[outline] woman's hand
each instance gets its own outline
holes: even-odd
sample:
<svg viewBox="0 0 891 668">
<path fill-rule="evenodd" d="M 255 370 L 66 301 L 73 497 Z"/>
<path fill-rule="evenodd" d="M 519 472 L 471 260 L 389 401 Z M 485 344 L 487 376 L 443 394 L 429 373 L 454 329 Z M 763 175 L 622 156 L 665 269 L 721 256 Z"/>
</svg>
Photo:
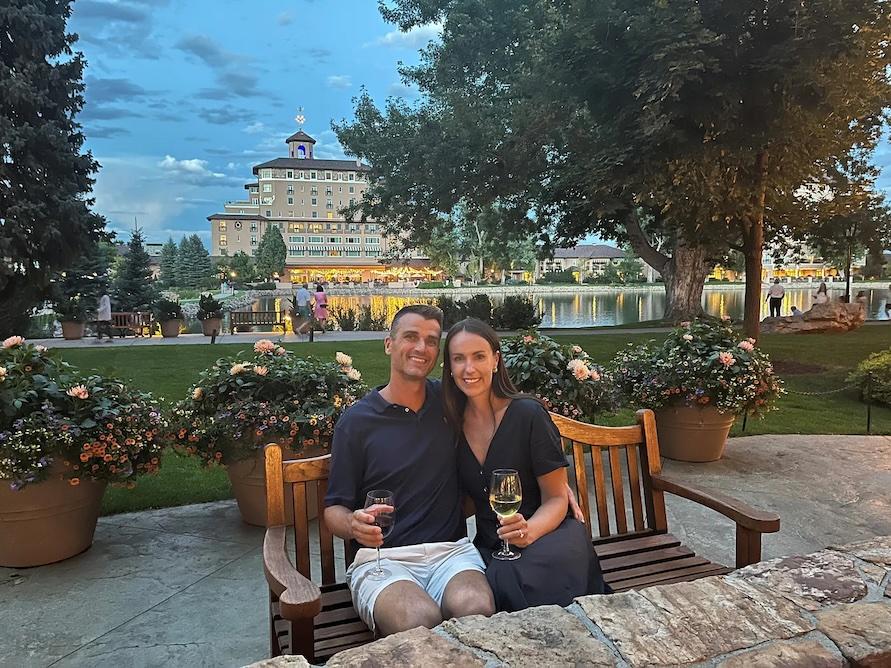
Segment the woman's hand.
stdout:
<svg viewBox="0 0 891 668">
<path fill-rule="evenodd" d="M 507 539 L 508 543 L 522 548 L 526 547 L 534 542 L 536 538 L 530 532 L 528 522 L 520 512 L 505 518 L 499 518 L 501 525 L 497 532 L 499 539 Z"/>
</svg>

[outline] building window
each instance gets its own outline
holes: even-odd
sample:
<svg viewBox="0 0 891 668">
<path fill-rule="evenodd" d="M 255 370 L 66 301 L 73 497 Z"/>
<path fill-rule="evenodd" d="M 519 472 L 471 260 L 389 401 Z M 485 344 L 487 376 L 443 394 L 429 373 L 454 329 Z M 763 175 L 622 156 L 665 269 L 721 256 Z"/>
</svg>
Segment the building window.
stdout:
<svg viewBox="0 0 891 668">
<path fill-rule="evenodd" d="M 300 145 L 297 150 L 297 155 L 298 159 L 305 159 L 306 157 L 306 148 L 302 145 Z"/>
<path fill-rule="evenodd" d="M 293 172 L 292 170 L 288 170 L 286 173 L 286 175 L 288 179 L 292 179 L 293 177 Z"/>
<path fill-rule="evenodd" d="M 262 186 L 262 190 L 265 194 L 266 193 L 272 192 L 272 185 L 269 183 L 264 183 Z"/>
<path fill-rule="evenodd" d="M 292 233 L 295 232 L 300 232 L 304 229 L 302 223 L 288 223 L 288 232 Z"/>
<path fill-rule="evenodd" d="M 360 225 L 357 223 L 351 223 L 350 222 L 348 231 L 350 232 L 357 233 L 360 231 Z"/>
<path fill-rule="evenodd" d="M 265 206 L 266 205 L 272 204 L 274 198 L 270 197 L 263 197 L 262 202 Z"/>
<path fill-rule="evenodd" d="M 266 217 L 270 217 L 272 216 L 272 212 L 270 209 L 266 209 L 268 210 L 265 210 L 265 215 Z"/>
<path fill-rule="evenodd" d="M 355 187 L 351 185 L 349 187 L 349 193 L 352 194 L 354 193 Z"/>
<path fill-rule="evenodd" d="M 361 254 L 359 250 L 346 250 L 345 252 L 345 256 L 350 257 L 359 257 Z"/>
<path fill-rule="evenodd" d="M 315 219 L 316 218 L 318 218 L 318 212 L 316 211 L 312 211 L 311 213 L 311 217 Z"/>
<path fill-rule="evenodd" d="M 354 179 L 355 174 L 352 172 L 350 172 L 348 176 L 349 181 L 353 181 Z"/>
<path fill-rule="evenodd" d="M 317 206 L 317 199 L 316 197 L 312 197 L 311 200 L 311 205 L 313 206 Z"/>
<path fill-rule="evenodd" d="M 377 225 L 375 224 L 366 224 L 366 233 L 376 233 L 377 231 Z"/>
<path fill-rule="evenodd" d="M 364 253 L 366 257 L 379 257 L 380 255 L 380 251 L 378 250 L 365 250 Z"/>
<path fill-rule="evenodd" d="M 329 209 L 333 209 L 333 199 L 331 198 L 327 198 L 326 201 L 326 208 Z"/>
<path fill-rule="evenodd" d="M 322 249 L 310 249 L 309 251 L 309 255 L 312 256 L 318 257 L 322 257 L 325 255 L 325 251 Z"/>
<path fill-rule="evenodd" d="M 222 231 L 226 231 L 227 227 L 227 225 L 226 221 L 220 221 L 219 224 L 219 230 Z"/>
<path fill-rule="evenodd" d="M 305 256 L 305 250 L 294 246 L 290 246 L 288 250 L 289 255 L 294 256 Z"/>
<path fill-rule="evenodd" d="M 287 198 L 287 202 L 289 205 L 293 205 L 294 203 L 294 198 L 290 196 Z"/>
<path fill-rule="evenodd" d="M 365 242 L 366 244 L 371 245 L 378 245 L 379 243 L 379 238 L 377 237 L 366 237 Z"/>
<path fill-rule="evenodd" d="M 328 195 L 329 196 L 333 194 L 333 187 L 329 186 L 327 187 L 326 188 L 326 195 Z"/>
<path fill-rule="evenodd" d="M 315 171 L 311 171 L 310 174 L 310 179 L 312 180 L 316 180 L 317 172 Z"/>
<path fill-rule="evenodd" d="M 250 244 L 253 246 L 257 245 L 257 236 L 251 236 Z"/>
<path fill-rule="evenodd" d="M 351 206 L 355 204 L 355 198 L 350 198 L 349 201 L 349 205 Z"/>
<path fill-rule="evenodd" d="M 308 238 L 308 242 L 311 243 L 323 243 L 323 237 L 319 236 L 309 236 Z"/>
<path fill-rule="evenodd" d="M 287 188 L 287 193 L 289 194 L 293 194 L 294 192 L 294 186 L 292 185 L 288 185 Z"/>
<path fill-rule="evenodd" d="M 320 223 L 311 223 L 309 227 L 310 231 L 310 232 L 314 232 L 317 233 L 322 232 L 324 226 Z"/>
<path fill-rule="evenodd" d="M 333 237 L 333 236 L 327 238 L 327 243 L 334 244 L 341 244 L 342 242 L 342 238 L 340 237 Z"/>
<path fill-rule="evenodd" d="M 260 171 L 260 178 L 272 178 L 272 169 L 264 169 Z"/>
<path fill-rule="evenodd" d="M 318 188 L 314 186 L 312 188 L 311 186 L 310 194 L 313 195 L 318 195 Z"/>
<path fill-rule="evenodd" d="M 242 222 L 240 221 L 236 221 L 234 224 L 235 229 L 237 230 L 241 230 L 242 228 Z"/>
<path fill-rule="evenodd" d="M 251 200 L 251 204 L 254 205 L 258 205 L 259 203 L 259 199 L 257 198 L 252 198 Z"/>
<path fill-rule="evenodd" d="M 360 238 L 356 237 L 346 237 L 346 240 L 345 240 L 347 244 L 359 244 L 360 242 Z"/>
<path fill-rule="evenodd" d="M 325 172 L 325 180 L 331 180 L 331 172 Z"/>
<path fill-rule="evenodd" d="M 222 248 L 222 246 L 227 246 L 227 237 L 225 234 L 221 234 L 219 240 L 219 244 Z"/>
<path fill-rule="evenodd" d="M 250 225 L 250 231 L 252 232 L 256 232 L 257 230 L 257 224 L 256 222 L 252 222 Z"/>
</svg>

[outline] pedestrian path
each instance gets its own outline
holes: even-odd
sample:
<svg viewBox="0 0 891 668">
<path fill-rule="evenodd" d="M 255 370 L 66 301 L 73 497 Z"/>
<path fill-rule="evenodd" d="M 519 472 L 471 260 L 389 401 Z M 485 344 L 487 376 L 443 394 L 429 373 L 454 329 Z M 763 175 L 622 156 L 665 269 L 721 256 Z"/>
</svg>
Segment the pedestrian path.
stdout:
<svg viewBox="0 0 891 668">
<path fill-rule="evenodd" d="M 228 501 L 101 517 L 92 549 L 59 564 L 29 569 L 0 568 L 0 666 L 23 668 L 50 666 L 112 668 L 123 666 L 212 667 L 242 666 L 268 656 L 267 599 L 261 553 L 264 530 L 241 523 L 235 503 Z M 764 558 L 812 552 L 827 546 L 891 534 L 891 436 L 834 436 L 767 435 L 730 439 L 724 459 L 703 465 L 665 461 L 665 470 L 683 480 L 731 495 L 782 516 L 781 532 L 764 536 Z M 734 524 L 704 507 L 667 495 L 668 523 L 672 533 L 704 557 L 727 564 L 734 564 Z"/>
</svg>

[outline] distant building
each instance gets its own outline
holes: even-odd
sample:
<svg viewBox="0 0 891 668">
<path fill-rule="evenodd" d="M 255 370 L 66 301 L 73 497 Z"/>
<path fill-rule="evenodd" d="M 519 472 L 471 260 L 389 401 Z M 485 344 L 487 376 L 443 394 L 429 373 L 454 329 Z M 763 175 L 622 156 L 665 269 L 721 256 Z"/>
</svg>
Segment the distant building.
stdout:
<svg viewBox="0 0 891 668">
<path fill-rule="evenodd" d="M 563 271 L 569 269 L 579 273 L 579 282 L 589 276 L 596 276 L 602 273 L 609 264 L 617 264 L 625 257 L 625 252 L 618 248 L 603 244 L 582 245 L 569 248 L 555 248 L 554 257 L 536 262 L 535 273 L 536 280 L 543 274 L 554 271 Z M 652 282 L 657 274 L 649 266 L 641 262 L 642 272 L 648 283 Z"/>
<path fill-rule="evenodd" d="M 406 274 L 381 264 L 381 259 L 387 256 L 388 240 L 377 223 L 348 220 L 340 213 L 341 209 L 360 200 L 368 184 L 369 166 L 355 160 L 330 160 L 314 158 L 315 139 L 301 130 L 287 138 L 288 157 L 278 158 L 254 166 L 252 171 L 257 180 L 245 184 L 246 199 L 225 202 L 224 211 L 210 215 L 212 256 L 234 255 L 241 250 L 252 257 L 269 226 L 279 227 L 287 247 L 286 274 L 282 279 L 300 283 L 321 280 L 340 282 L 386 281 L 397 280 Z"/>
</svg>

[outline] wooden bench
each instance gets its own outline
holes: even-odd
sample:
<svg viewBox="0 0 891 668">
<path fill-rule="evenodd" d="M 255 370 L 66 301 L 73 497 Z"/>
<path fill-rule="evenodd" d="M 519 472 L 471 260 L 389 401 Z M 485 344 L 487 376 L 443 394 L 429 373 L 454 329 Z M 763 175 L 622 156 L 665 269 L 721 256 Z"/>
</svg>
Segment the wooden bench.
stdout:
<svg viewBox="0 0 891 668">
<path fill-rule="evenodd" d="M 774 514 L 759 511 L 728 497 L 696 489 L 662 475 L 653 411 L 639 411 L 637 425 L 613 428 L 588 425 L 552 415 L 562 435 L 572 447 L 573 474 L 579 503 L 593 534 L 593 542 L 606 578 L 616 591 L 689 580 L 729 572 L 730 568 L 699 557 L 668 532 L 663 493 L 668 492 L 696 501 L 732 519 L 737 525 L 737 568 L 760 561 L 760 534 L 779 530 L 779 518 Z M 367 643 L 375 638 L 353 608 L 347 585 L 336 580 L 334 538 L 321 519 L 318 523 L 319 584 L 311 576 L 311 539 L 307 509 L 308 483 L 317 481 L 318 508 L 323 508 L 331 455 L 283 462 L 280 447 L 270 444 L 265 450 L 265 463 L 268 525 L 263 546 L 264 570 L 269 588 L 270 655 L 301 654 L 311 663 L 322 663 L 339 651 Z M 293 487 L 295 569 L 288 556 L 284 485 Z M 344 569 L 354 556 L 348 542 L 343 540 Z M 588 485 L 588 458 L 593 486 Z M 591 524 L 593 502 L 596 527 Z"/>
<path fill-rule="evenodd" d="M 111 328 L 118 331 L 119 336 L 123 338 L 126 334 L 130 333 L 136 336 L 150 336 L 153 324 L 153 316 L 151 312 L 112 312 Z"/>
<path fill-rule="evenodd" d="M 232 310 L 230 313 L 230 332 L 236 333 L 239 327 L 260 326 L 266 326 L 281 327 L 283 333 L 285 330 L 285 318 L 286 316 L 284 311 L 240 311 Z"/>
</svg>

